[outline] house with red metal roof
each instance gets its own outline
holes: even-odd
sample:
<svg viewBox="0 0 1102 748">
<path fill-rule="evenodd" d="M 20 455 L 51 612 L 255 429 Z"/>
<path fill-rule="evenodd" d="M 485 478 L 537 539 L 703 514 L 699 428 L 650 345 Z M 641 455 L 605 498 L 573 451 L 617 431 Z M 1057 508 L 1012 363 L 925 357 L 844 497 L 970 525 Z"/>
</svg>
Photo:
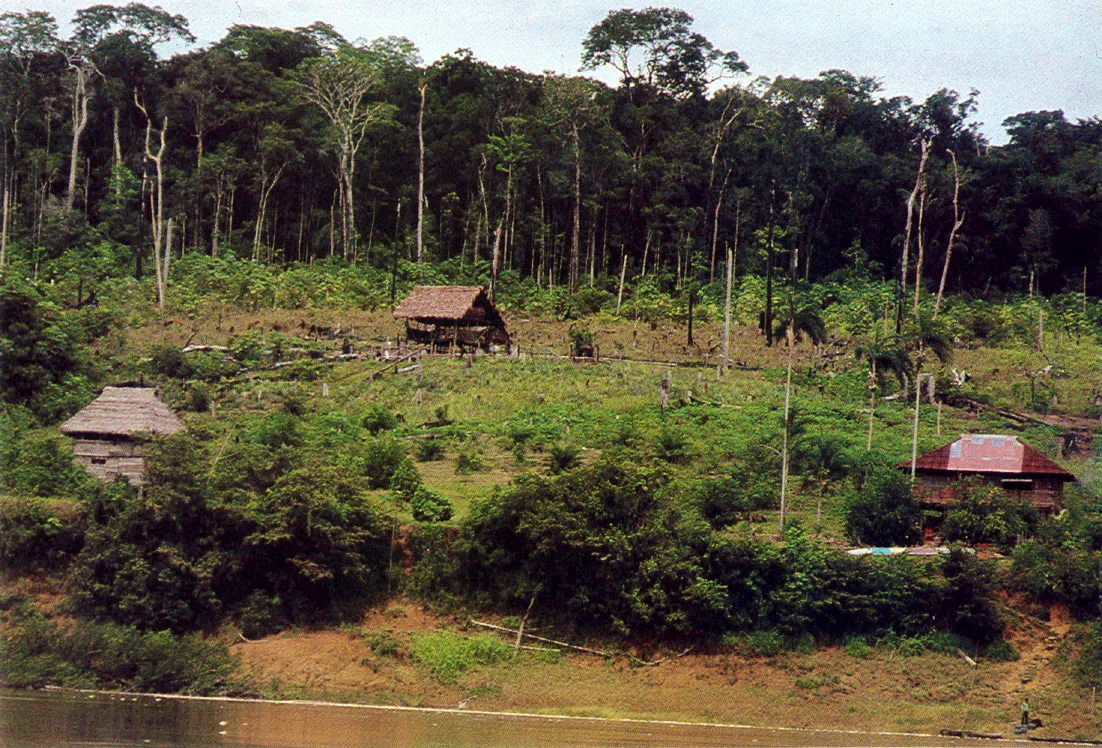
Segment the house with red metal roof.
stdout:
<svg viewBox="0 0 1102 748">
<path fill-rule="evenodd" d="M 1052 513 L 1060 510 L 1064 483 L 1077 480 L 1073 474 L 1014 436 L 974 434 L 964 434 L 958 440 L 918 457 L 915 464 L 916 485 L 915 492 L 920 504 L 933 507 L 943 507 L 956 501 L 951 485 L 965 477 L 975 475 L 1006 490 L 1011 497 L 1030 502 L 1041 512 Z M 897 465 L 901 469 L 911 469 L 910 460 Z"/>
</svg>

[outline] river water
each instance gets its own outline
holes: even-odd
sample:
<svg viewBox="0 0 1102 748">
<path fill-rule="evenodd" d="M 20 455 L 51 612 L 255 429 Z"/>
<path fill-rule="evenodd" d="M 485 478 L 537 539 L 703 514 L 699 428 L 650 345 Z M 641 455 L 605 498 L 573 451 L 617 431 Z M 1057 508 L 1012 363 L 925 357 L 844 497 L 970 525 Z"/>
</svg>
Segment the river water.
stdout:
<svg viewBox="0 0 1102 748">
<path fill-rule="evenodd" d="M 182 698 L 62 691 L 21 691 L 0 689 L 0 745 L 12 748 L 58 748 L 94 746 L 167 746 L 178 747 L 235 746 L 360 748 L 370 746 L 425 747 L 448 746 L 541 748 L 555 746 L 824 746 L 934 746 L 999 745 L 989 740 L 983 741 L 904 734 L 880 734 L 809 730 L 779 730 L 736 726 L 498 714 L 465 711 L 408 709 L 317 703 Z"/>
</svg>

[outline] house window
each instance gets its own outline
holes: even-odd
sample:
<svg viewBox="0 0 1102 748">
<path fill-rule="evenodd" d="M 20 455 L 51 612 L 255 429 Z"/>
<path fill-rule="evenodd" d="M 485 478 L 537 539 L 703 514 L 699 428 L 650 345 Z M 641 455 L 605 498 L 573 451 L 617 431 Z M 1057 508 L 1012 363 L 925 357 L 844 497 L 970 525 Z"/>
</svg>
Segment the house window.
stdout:
<svg viewBox="0 0 1102 748">
<path fill-rule="evenodd" d="M 98 457 L 93 457 L 91 463 L 97 465 L 105 465 L 107 461 L 106 458 Z"/>
<path fill-rule="evenodd" d="M 1033 480 L 1029 479 L 1008 479 L 1010 478 L 1001 480 L 1002 487 L 1006 490 L 1027 491 L 1032 491 L 1034 486 Z"/>
</svg>

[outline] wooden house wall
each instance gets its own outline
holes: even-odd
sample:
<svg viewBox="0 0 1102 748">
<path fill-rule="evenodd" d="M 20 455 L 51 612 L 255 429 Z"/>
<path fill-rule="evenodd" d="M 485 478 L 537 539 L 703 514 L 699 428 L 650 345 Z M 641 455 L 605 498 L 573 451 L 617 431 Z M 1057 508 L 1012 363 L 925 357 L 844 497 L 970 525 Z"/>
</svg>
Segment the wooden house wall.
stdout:
<svg viewBox="0 0 1102 748">
<path fill-rule="evenodd" d="M 129 482 L 136 485 L 144 484 L 145 462 L 140 443 L 124 440 L 116 441 L 83 439 L 79 439 L 74 442 L 73 450 L 75 459 L 89 472 L 102 482 L 111 482 L 120 474 Z"/>
</svg>

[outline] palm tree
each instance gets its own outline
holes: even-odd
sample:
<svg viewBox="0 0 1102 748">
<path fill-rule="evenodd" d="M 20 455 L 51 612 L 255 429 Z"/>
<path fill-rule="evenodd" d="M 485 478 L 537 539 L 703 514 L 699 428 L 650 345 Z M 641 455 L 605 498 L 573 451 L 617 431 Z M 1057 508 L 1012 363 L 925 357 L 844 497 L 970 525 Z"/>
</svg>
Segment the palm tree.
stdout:
<svg viewBox="0 0 1102 748">
<path fill-rule="evenodd" d="M 858 358 L 868 363 L 870 370 L 869 380 L 870 400 L 868 434 L 866 450 L 871 452 L 874 417 L 879 388 L 887 374 L 893 374 L 899 382 L 900 386 L 904 385 L 911 371 L 911 362 L 901 335 L 883 331 L 878 324 L 874 329 L 872 337 L 857 347 L 854 353 Z"/>
<path fill-rule="evenodd" d="M 816 531 L 821 530 L 821 511 L 823 495 L 829 482 L 840 480 L 854 467 L 854 461 L 846 441 L 836 434 L 824 432 L 820 429 L 814 432 L 807 433 L 794 441 L 793 463 L 798 471 L 810 475 L 816 483 Z"/>
<path fill-rule="evenodd" d="M 805 334 L 815 345 L 825 341 L 827 337 L 826 327 L 819 315 L 817 307 L 810 305 L 796 308 L 794 293 L 790 298 L 788 313 L 776 320 L 775 337 L 785 336 L 787 344 L 787 365 L 784 410 L 784 425 L 782 441 L 782 473 L 780 495 L 780 530 L 783 535 L 785 520 L 785 504 L 789 470 L 789 443 L 792 430 L 791 406 L 791 385 L 795 346 Z"/>
<path fill-rule="evenodd" d="M 922 368 L 926 360 L 928 353 L 932 353 L 940 363 L 945 364 L 951 360 L 953 351 L 950 337 L 941 321 L 927 313 L 920 313 L 908 325 L 905 331 L 908 346 L 912 348 L 912 368 L 914 372 L 915 393 L 912 436 L 911 477 L 913 481 L 916 471 L 918 426 Z"/>
</svg>

